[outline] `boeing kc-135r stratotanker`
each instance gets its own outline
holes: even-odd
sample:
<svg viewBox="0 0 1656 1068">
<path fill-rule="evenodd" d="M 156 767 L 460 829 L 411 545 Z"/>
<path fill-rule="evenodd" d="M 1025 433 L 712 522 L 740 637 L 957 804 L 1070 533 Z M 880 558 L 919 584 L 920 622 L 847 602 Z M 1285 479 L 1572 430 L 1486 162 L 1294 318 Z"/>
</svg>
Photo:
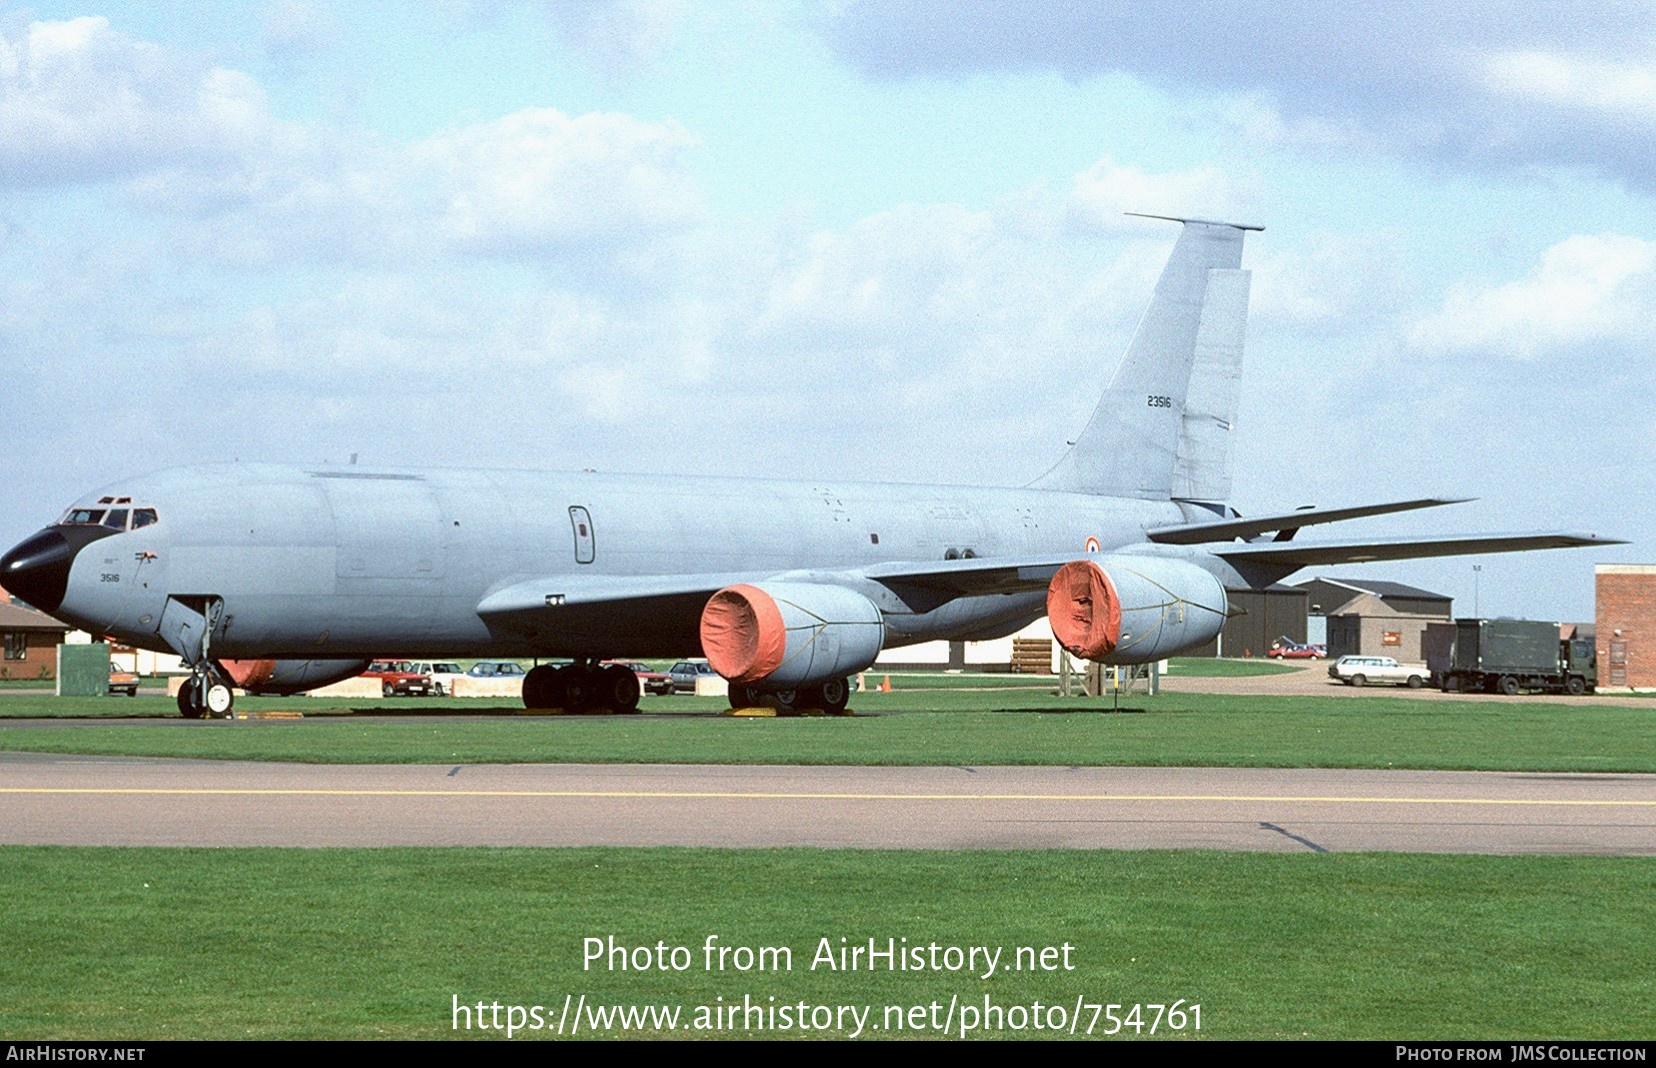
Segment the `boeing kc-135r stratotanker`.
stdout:
<svg viewBox="0 0 1656 1068">
<path fill-rule="evenodd" d="M 564 657 L 573 665 L 535 667 L 523 683 L 529 708 L 636 709 L 639 685 L 630 669 L 601 665 L 608 658 L 705 656 L 731 684 L 733 703 L 771 702 L 843 710 L 850 676 L 870 666 L 882 649 L 930 640 L 1004 637 L 1046 614 L 1061 645 L 1082 658 L 1114 664 L 1145 663 L 1212 640 L 1228 614 L 1226 589 L 1264 586 L 1311 565 L 1614 543 L 1594 536 L 1557 533 L 1307 543 L 1291 540 L 1300 527 L 1453 502 L 1436 498 L 1243 518 L 1230 507 L 1230 444 L 1250 279 L 1240 264 L 1246 225 L 1177 219 L 1184 226 L 1126 354 L 1085 429 L 1053 469 L 1024 489 L 505 471 L 220 464 L 176 469 L 123 481 L 83 497 L 59 520 L 0 557 L 0 585 L 37 607 L 94 633 L 180 655 L 193 671 L 178 700 L 185 716 L 229 714 L 232 682 L 256 692 L 293 692 L 357 674 L 372 656 Z"/>
</svg>

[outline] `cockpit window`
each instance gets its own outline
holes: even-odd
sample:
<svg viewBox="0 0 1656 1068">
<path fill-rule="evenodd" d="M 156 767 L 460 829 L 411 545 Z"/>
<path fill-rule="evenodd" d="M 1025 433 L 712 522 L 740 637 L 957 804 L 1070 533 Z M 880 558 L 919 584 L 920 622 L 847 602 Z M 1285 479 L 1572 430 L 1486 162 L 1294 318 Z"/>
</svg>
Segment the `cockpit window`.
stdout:
<svg viewBox="0 0 1656 1068">
<path fill-rule="evenodd" d="M 116 508 L 112 509 L 96 508 L 76 508 L 68 511 L 59 521 L 59 525 L 72 526 L 101 526 L 117 531 L 134 530 L 156 524 L 158 520 L 157 510 L 153 508 Z M 131 498 L 118 498 L 115 503 L 128 503 Z"/>
</svg>

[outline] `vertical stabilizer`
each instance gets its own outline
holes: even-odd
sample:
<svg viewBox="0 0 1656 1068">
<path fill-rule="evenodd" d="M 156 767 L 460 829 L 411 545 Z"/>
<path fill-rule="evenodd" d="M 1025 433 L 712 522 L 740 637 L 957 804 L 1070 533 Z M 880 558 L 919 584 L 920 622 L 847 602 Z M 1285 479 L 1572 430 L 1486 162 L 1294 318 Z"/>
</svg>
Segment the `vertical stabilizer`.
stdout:
<svg viewBox="0 0 1656 1068">
<path fill-rule="evenodd" d="M 1239 268 L 1245 231 L 1260 227 L 1174 218 L 1184 227 L 1159 279 L 1150 306 L 1143 315 L 1124 358 L 1081 435 L 1055 467 L 1033 484 L 1038 488 L 1167 501 L 1173 496 L 1174 476 L 1210 271 L 1234 272 Z"/>
<path fill-rule="evenodd" d="M 1209 272 L 1207 290 L 1197 337 L 1193 368 L 1178 442 L 1172 488 L 1173 498 L 1194 502 L 1223 503 L 1231 496 L 1231 451 L 1241 375 L 1250 282 L 1250 271 L 1215 269 Z"/>
</svg>

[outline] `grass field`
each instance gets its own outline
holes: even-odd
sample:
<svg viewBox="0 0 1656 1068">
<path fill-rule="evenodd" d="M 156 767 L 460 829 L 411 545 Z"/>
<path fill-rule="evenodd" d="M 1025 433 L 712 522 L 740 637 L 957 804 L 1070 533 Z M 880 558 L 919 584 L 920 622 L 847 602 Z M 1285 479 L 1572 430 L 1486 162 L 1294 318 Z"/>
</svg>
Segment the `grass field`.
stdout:
<svg viewBox="0 0 1656 1068">
<path fill-rule="evenodd" d="M 0 698 L 10 723 L 0 731 L 0 749 L 78 753 L 357 763 L 609 762 L 976 765 L 997 764 L 1242 766 L 1656 772 L 1656 718 L 1640 707 L 1558 705 L 1541 699 L 1511 702 L 1424 701 L 1377 695 L 1354 698 L 1172 694 L 1124 699 L 1118 714 L 1107 699 L 1060 699 L 1045 693 L 952 690 L 858 695 L 856 718 L 752 720 L 721 718 L 722 699 L 686 697 L 651 699 L 644 706 L 664 713 L 629 717 L 543 717 L 486 702 L 425 700 L 364 702 L 373 719 L 292 699 L 246 699 L 237 708 L 303 709 L 309 719 L 297 721 L 181 721 L 166 698 L 57 699 L 15 696 Z M 15 720 L 77 708 L 77 703 L 97 712 L 146 711 L 158 717 L 153 725 L 25 726 Z M 511 718 L 436 717 L 485 711 L 512 713 Z"/>
<path fill-rule="evenodd" d="M 940 852 L 664 849 L 491 849 L 226 850 L 0 847 L 0 1037 L 32 1039 L 293 1038 L 503 1038 L 499 1030 L 453 1030 L 455 1003 L 543 1006 L 541 1019 L 556 1019 L 568 994 L 592 1006 L 675 1007 L 688 1028 L 701 1010 L 750 998 L 762 1007 L 853 1005 L 866 1012 L 863 1036 L 888 1037 L 901 1009 L 966 1006 L 1032 1007 L 1116 1005 L 1183 1003 L 1182 1028 L 1156 1038 L 1647 1038 L 1656 973 L 1656 860 L 1641 858 L 1074 852 Z M 20 694 L 0 695 L 0 749 L 340 762 L 590 761 L 902 764 L 1102 764 L 1462 768 L 1656 772 L 1656 725 L 1642 708 L 1364 697 L 1136 696 L 1113 706 L 1013 685 L 858 694 L 856 718 L 761 720 L 724 719 L 717 698 L 650 699 L 645 717 L 542 717 L 474 701 L 369 701 L 354 709 L 295 699 L 241 700 L 238 709 L 304 709 L 305 721 L 182 722 L 166 697 L 59 699 Z M 949 946 L 1070 947 L 1074 969 L 996 974 L 810 970 L 821 938 Z M 582 938 L 687 947 L 686 971 L 582 971 Z M 795 967 L 787 972 L 709 974 L 700 953 L 709 934 L 729 946 L 789 946 Z M 1055 1037 L 1002 1019 L 997 1037 Z M 597 1034 L 669 1034 L 659 1023 L 625 1033 L 612 1021 Z M 138 725 L 98 724 L 101 715 L 153 715 Z M 28 725 L 28 717 L 82 714 L 67 725 Z M 675 1030 L 673 1037 L 745 1035 L 746 1031 Z"/>
<path fill-rule="evenodd" d="M 182 850 L 0 848 L 1 1034 L 9 1038 L 389 1038 L 504 1037 L 452 1029 L 455 1001 L 562 1007 L 566 994 L 600 1004 L 681 1006 L 687 1025 L 696 1006 L 737 1003 L 875 1006 L 870 1022 L 891 1026 L 882 1007 L 961 1004 L 1041 1005 L 1198 1003 L 1203 1038 L 1648 1038 L 1656 968 L 1656 866 L 1641 860 L 1586 858 L 1069 852 L 976 853 L 772 850 L 561 849 Z M 1003 946 L 1000 973 L 811 970 L 821 938 L 831 947 L 906 938 L 911 946 Z M 583 939 L 590 935 L 629 946 L 686 946 L 685 971 L 582 971 Z M 702 948 L 710 934 L 728 947 L 788 946 L 792 970 L 708 972 Z M 1073 969 L 1010 971 L 1016 948 L 1067 944 Z M 1051 1032 L 1004 1029 L 1002 1037 L 1049 1037 Z"/>
</svg>

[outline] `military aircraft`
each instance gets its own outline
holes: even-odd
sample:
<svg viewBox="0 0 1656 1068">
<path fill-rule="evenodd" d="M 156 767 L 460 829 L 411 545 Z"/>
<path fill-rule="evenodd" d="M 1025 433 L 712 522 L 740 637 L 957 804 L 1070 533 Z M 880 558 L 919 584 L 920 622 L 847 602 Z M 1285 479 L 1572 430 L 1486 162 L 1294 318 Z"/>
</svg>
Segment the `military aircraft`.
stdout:
<svg viewBox="0 0 1656 1068">
<path fill-rule="evenodd" d="M 1230 505 L 1230 444 L 1250 282 L 1240 263 L 1248 225 L 1172 218 L 1183 227 L 1125 356 L 1084 430 L 1048 474 L 1022 488 L 314 465 L 210 464 L 131 478 L 81 497 L 59 520 L 0 557 L 0 584 L 36 607 L 97 634 L 180 655 L 193 673 L 178 698 L 185 716 L 229 715 L 233 683 L 255 692 L 292 692 L 356 674 L 375 656 L 572 658 L 528 672 L 522 698 L 529 708 L 634 710 L 640 692 L 633 672 L 603 660 L 704 655 L 731 684 L 733 704 L 769 701 L 842 711 L 851 677 L 887 648 L 932 640 L 982 640 L 1011 634 L 1046 614 L 1060 643 L 1077 656 L 1113 664 L 1147 663 L 1213 639 L 1229 613 L 1226 590 L 1267 585 L 1311 565 L 1617 543 L 1589 535 L 1555 533 L 1303 543 L 1293 537 L 1303 527 L 1454 502 L 1434 498 L 1242 518 Z"/>
</svg>

